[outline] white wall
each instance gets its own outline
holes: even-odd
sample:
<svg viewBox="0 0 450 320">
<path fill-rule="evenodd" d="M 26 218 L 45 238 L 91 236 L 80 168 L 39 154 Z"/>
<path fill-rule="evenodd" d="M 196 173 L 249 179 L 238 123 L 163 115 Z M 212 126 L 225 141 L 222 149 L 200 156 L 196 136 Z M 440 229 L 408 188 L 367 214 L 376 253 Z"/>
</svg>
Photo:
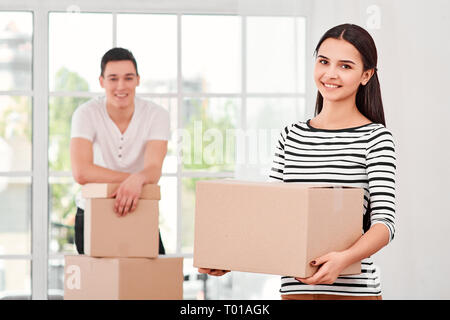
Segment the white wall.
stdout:
<svg viewBox="0 0 450 320">
<path fill-rule="evenodd" d="M 450 117 L 450 100 L 448 87 L 450 83 L 450 44 L 449 40 L 450 22 L 450 2 L 446 0 L 416 1 L 398 0 L 369 1 L 353 0 L 338 1 L 329 0 L 313 0 L 311 25 L 313 48 L 324 32 L 335 25 L 348 22 L 367 27 L 367 21 L 374 17 L 365 10 L 371 5 L 377 5 L 380 10 L 380 29 L 369 29 L 376 42 L 379 56 L 379 72 L 387 126 L 393 133 L 396 144 L 397 158 L 397 215 L 395 240 L 374 256 L 375 261 L 381 268 L 382 286 L 385 299 L 450 299 L 450 278 L 447 273 L 450 268 L 450 251 L 446 248 L 450 240 L 450 208 L 448 202 L 450 191 L 448 181 L 450 177 L 449 125 Z M 308 113 L 312 115 L 313 110 L 311 105 Z"/>
</svg>

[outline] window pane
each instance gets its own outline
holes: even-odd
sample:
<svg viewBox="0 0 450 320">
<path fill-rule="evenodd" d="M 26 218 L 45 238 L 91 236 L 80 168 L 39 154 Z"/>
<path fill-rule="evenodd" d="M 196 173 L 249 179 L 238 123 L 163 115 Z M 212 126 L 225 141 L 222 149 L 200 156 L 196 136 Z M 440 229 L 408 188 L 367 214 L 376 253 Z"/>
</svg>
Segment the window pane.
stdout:
<svg viewBox="0 0 450 320">
<path fill-rule="evenodd" d="M 193 253 L 194 239 L 194 227 L 195 207 L 196 185 L 197 181 L 223 179 L 218 177 L 219 178 L 182 178 L 182 243 L 182 247 L 181 249 L 182 253 Z"/>
<path fill-rule="evenodd" d="M 119 47 L 123 47 L 129 49 L 133 54 L 137 61 L 138 70 L 140 77 L 140 84 L 137 88 L 137 92 L 167 93 L 177 91 L 177 17 L 173 15 L 141 14 L 119 14 L 117 17 L 117 43 Z M 144 39 L 141 33 L 145 29 L 145 34 Z"/>
<path fill-rule="evenodd" d="M 15 90 L 31 90 L 32 86 L 32 44 L 33 22 L 33 16 L 31 12 L 0 12 L 0 91 Z"/>
<path fill-rule="evenodd" d="M 305 90 L 306 76 L 306 67 L 305 63 L 306 55 L 306 18 L 297 18 L 295 19 L 297 26 L 297 84 L 297 91 L 300 93 L 305 93 L 306 89 Z"/>
<path fill-rule="evenodd" d="M 280 295 L 279 291 L 280 287 L 280 275 L 272 275 L 259 273 L 237 272 L 233 272 L 229 274 L 232 276 L 232 294 L 231 292 L 232 299 L 247 300 L 280 300 Z"/>
<path fill-rule="evenodd" d="M 30 254 L 31 249 L 31 178 L 27 177 L 9 178 L 11 177 L 0 177 L 0 254 Z"/>
<path fill-rule="evenodd" d="M 154 98 L 150 99 L 144 98 L 145 99 L 150 100 L 159 105 L 163 107 L 169 112 L 170 116 L 170 124 L 171 138 L 168 142 L 168 151 L 163 163 L 162 173 L 176 173 L 177 171 L 177 137 L 176 133 L 177 131 L 177 116 L 178 112 L 177 111 L 178 107 L 176 98 L 167 98 L 163 97 L 161 98 Z"/>
<path fill-rule="evenodd" d="M 280 131 L 287 125 L 305 119 L 305 104 L 303 98 L 247 98 L 247 128 L 256 129 L 276 129 Z"/>
<path fill-rule="evenodd" d="M 183 294 L 183 300 L 206 300 L 205 293 L 208 291 L 207 288 L 209 277 L 204 274 L 200 274 L 197 268 L 193 266 L 193 258 L 183 258 L 183 271 L 184 275 Z"/>
<path fill-rule="evenodd" d="M 0 300 L 6 299 L 23 300 L 27 300 L 31 299 L 31 274 L 30 270 L 31 264 L 29 260 L 0 260 Z"/>
<path fill-rule="evenodd" d="M 184 258 L 183 265 L 185 280 L 183 286 L 183 300 L 220 300 L 235 299 L 232 295 L 233 291 L 232 290 L 233 281 L 232 280 L 236 273 L 236 272 L 229 273 L 219 277 L 209 276 L 198 273 L 198 269 L 193 266 L 193 258 Z"/>
<path fill-rule="evenodd" d="M 232 288 L 233 284 L 232 280 L 234 275 L 237 272 L 231 272 L 219 277 L 209 276 L 206 282 L 207 284 L 205 295 L 205 298 L 209 300 L 226 300 L 235 299 L 232 295 Z"/>
<path fill-rule="evenodd" d="M 241 18 L 234 16 L 212 16 L 186 15 L 182 17 L 182 59 L 183 89 L 187 92 L 213 92 L 228 93 L 239 92 L 241 88 L 241 38 L 240 34 Z"/>
<path fill-rule="evenodd" d="M 0 96 L 0 171 L 31 171 L 32 151 L 32 113 L 31 100 L 29 97 L 9 96 Z"/>
<path fill-rule="evenodd" d="M 70 162 L 70 135 L 72 114 L 79 105 L 89 100 L 89 98 L 69 97 L 50 97 L 49 102 L 49 169 L 52 171 L 71 171 Z M 72 75 L 76 73 L 68 73 Z"/>
<path fill-rule="evenodd" d="M 161 236 L 165 248 L 166 254 L 176 254 L 177 234 L 177 177 L 162 177 L 159 182 L 161 190 L 161 199 L 159 203 L 159 221 Z"/>
<path fill-rule="evenodd" d="M 62 300 L 64 296 L 64 259 L 50 259 L 48 265 L 48 300 Z"/>
<path fill-rule="evenodd" d="M 233 171 L 235 163 L 235 137 L 240 107 L 239 100 L 230 98 L 213 98 L 209 99 L 185 99 L 183 107 L 183 117 L 184 129 L 180 132 L 181 138 L 183 156 L 182 160 L 184 169 L 189 170 L 207 170 L 212 172 L 225 171 Z"/>
<path fill-rule="evenodd" d="M 195 200 L 196 182 L 202 179 L 198 178 L 183 178 L 182 182 L 182 240 L 181 249 L 182 253 L 193 253 L 194 237 L 194 227 L 195 205 Z"/>
<path fill-rule="evenodd" d="M 295 53 L 294 18 L 290 17 L 247 17 L 247 54 L 246 58 L 247 68 L 247 88 L 248 92 L 266 93 L 291 93 L 295 92 Z"/>
<path fill-rule="evenodd" d="M 305 115 L 305 104 L 303 98 L 247 98 L 247 128 L 248 138 L 245 142 L 240 141 L 238 151 L 238 159 L 242 159 L 239 164 L 243 165 L 239 169 L 239 173 L 246 173 L 248 176 L 252 171 L 255 176 L 267 177 L 271 166 L 275 145 L 278 139 L 280 131 L 287 125 L 304 119 Z"/>
<path fill-rule="evenodd" d="M 102 90 L 99 84 L 100 68 L 101 59 L 105 52 L 112 47 L 112 14 L 86 13 L 50 13 L 49 18 L 49 69 L 50 91 L 93 91 L 98 92 Z M 72 73 L 77 73 L 68 80 L 67 77 Z"/>
<path fill-rule="evenodd" d="M 74 229 L 76 209 L 75 198 L 76 194 L 80 191 L 80 185 L 74 182 L 71 177 L 49 177 L 49 224 L 50 222 L 49 229 L 50 234 L 49 245 L 50 253 L 62 252 L 69 253 L 76 253 L 74 237 Z"/>
</svg>

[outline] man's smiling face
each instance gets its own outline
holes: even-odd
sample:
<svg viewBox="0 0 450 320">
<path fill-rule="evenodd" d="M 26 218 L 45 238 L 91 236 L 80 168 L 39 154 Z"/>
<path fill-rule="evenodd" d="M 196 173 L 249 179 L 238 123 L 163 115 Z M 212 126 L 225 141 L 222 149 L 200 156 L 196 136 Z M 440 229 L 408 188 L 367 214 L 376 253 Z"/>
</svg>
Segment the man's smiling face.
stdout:
<svg viewBox="0 0 450 320">
<path fill-rule="evenodd" d="M 102 76 L 100 76 L 100 85 L 105 89 L 107 104 L 116 108 L 122 109 L 133 105 L 134 101 L 136 88 L 139 84 L 140 77 L 136 73 L 135 65 L 129 60 L 122 60 L 118 61 L 109 61 L 106 65 Z"/>
</svg>

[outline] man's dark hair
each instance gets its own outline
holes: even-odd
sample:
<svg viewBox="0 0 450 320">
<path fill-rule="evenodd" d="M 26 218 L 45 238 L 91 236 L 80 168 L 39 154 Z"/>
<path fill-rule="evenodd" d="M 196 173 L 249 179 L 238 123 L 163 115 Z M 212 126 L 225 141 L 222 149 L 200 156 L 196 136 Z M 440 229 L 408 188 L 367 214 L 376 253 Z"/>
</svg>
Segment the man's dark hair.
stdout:
<svg viewBox="0 0 450 320">
<path fill-rule="evenodd" d="M 128 60 L 132 62 L 133 63 L 136 70 L 136 75 L 140 75 L 138 73 L 137 67 L 137 63 L 131 51 L 128 50 L 123 48 L 117 47 L 111 49 L 104 54 L 101 61 L 101 76 L 104 76 L 104 71 L 107 63 L 111 61 L 119 61 Z"/>
</svg>

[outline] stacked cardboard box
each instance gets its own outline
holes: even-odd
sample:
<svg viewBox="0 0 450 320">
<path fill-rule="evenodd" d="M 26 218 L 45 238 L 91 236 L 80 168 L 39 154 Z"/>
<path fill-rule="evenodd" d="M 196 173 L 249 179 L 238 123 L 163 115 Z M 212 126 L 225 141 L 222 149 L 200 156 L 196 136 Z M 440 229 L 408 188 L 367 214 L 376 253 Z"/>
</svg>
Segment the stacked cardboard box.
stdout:
<svg viewBox="0 0 450 320">
<path fill-rule="evenodd" d="M 308 277 L 314 274 L 318 267 L 311 267 L 309 262 L 329 252 L 347 249 L 362 236 L 363 200 L 363 188 L 338 188 L 331 186 L 308 185 L 296 183 L 255 182 L 228 180 L 197 181 L 196 190 L 195 235 L 194 242 L 194 267 L 273 274 L 287 276 Z M 361 274 L 361 263 L 357 262 L 343 270 L 342 274 Z"/>
<path fill-rule="evenodd" d="M 160 190 L 159 186 L 150 184 L 144 185 L 137 207 L 134 211 L 123 216 L 118 216 L 114 211 L 114 200 L 112 196 L 120 184 L 87 184 L 82 186 L 82 195 L 86 200 L 86 205 L 84 213 L 84 255 L 69 255 L 65 257 L 65 286 L 64 299 L 182 299 L 183 293 L 183 259 L 176 257 L 158 257 L 159 245 L 159 210 Z"/>
</svg>

